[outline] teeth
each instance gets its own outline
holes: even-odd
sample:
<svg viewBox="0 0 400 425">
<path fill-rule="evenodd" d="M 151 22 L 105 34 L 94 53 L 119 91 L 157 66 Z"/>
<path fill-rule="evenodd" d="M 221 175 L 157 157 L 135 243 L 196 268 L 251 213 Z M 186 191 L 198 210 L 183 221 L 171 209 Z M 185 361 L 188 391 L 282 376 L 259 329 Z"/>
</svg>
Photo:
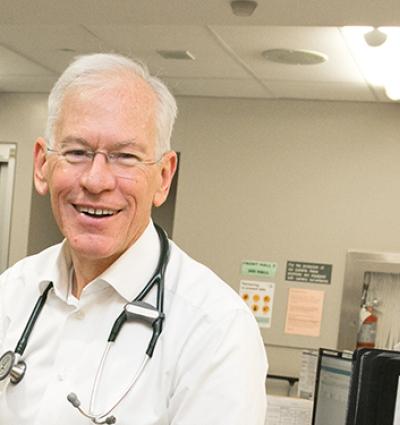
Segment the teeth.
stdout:
<svg viewBox="0 0 400 425">
<path fill-rule="evenodd" d="M 77 208 L 79 212 L 93 215 L 100 216 L 109 216 L 115 214 L 115 211 L 108 209 L 98 209 L 90 208 L 82 206 L 77 206 Z"/>
</svg>

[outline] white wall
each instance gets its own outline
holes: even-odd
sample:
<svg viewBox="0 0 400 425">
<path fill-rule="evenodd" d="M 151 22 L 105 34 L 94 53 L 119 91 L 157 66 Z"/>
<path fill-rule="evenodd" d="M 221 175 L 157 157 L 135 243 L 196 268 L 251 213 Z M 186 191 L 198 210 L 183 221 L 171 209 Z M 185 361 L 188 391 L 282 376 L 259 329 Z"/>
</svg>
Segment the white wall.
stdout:
<svg viewBox="0 0 400 425">
<path fill-rule="evenodd" d="M 239 288 L 241 260 L 249 259 L 277 262 L 276 293 L 271 329 L 263 332 L 269 351 L 272 373 L 298 374 L 298 347 L 336 347 L 346 250 L 352 248 L 377 251 L 400 251 L 400 203 L 397 186 L 400 179 L 400 112 L 399 105 L 357 103 L 242 100 L 181 98 L 180 114 L 175 134 L 176 148 L 182 152 L 175 225 L 175 239 L 195 257 L 209 265 L 235 288 Z M 284 335 L 284 327 L 289 286 L 325 290 L 325 299 L 321 338 Z M 284 282 L 286 260 L 306 261 L 333 264 L 332 285 L 306 285 Z"/>
<path fill-rule="evenodd" d="M 298 347 L 336 347 L 346 250 L 352 248 L 377 251 L 400 251 L 400 204 L 397 187 L 399 177 L 400 135 L 399 105 L 356 103 L 244 100 L 237 99 L 179 98 L 180 112 L 174 135 L 175 148 L 181 152 L 181 161 L 174 229 L 174 239 L 193 256 L 211 267 L 237 290 L 240 282 L 239 266 L 243 258 L 278 262 L 277 287 L 271 329 L 263 332 L 268 348 L 272 372 L 298 375 Z M 26 255 L 31 193 L 31 152 L 34 139 L 43 132 L 46 110 L 45 95 L 10 95 L 0 95 L 0 140 L 18 142 L 16 194 L 13 213 L 11 259 L 16 260 Z M 290 286 L 322 289 L 326 291 L 321 338 L 308 338 L 285 335 L 283 331 L 288 290 Z M 284 271 L 287 259 L 333 264 L 332 285 L 301 285 L 284 281 Z"/>
</svg>

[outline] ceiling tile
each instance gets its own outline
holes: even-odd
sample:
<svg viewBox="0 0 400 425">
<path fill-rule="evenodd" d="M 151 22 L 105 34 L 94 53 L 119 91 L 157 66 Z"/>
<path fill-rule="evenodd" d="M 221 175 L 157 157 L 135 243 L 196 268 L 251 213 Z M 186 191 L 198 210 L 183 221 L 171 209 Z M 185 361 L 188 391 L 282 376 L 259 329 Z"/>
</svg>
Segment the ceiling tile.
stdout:
<svg viewBox="0 0 400 425">
<path fill-rule="evenodd" d="M 363 79 L 349 51 L 339 30 L 334 27 L 278 27 L 244 26 L 240 27 L 226 26 L 216 26 L 212 28 L 231 48 L 254 72 L 260 78 L 278 80 L 311 81 L 326 81 L 361 82 Z M 316 51 L 328 55 L 328 61 L 322 64 L 305 66 L 277 64 L 263 59 L 262 51 L 273 48 L 298 49 Z"/>
<path fill-rule="evenodd" d="M 48 69 L 57 72 L 61 72 L 69 64 L 73 57 L 80 54 L 110 50 L 107 44 L 89 32 L 86 28 L 81 25 L 43 25 L 29 24 L 22 27 L 19 25 L 0 25 L 0 43 L 21 54 L 41 64 Z"/>
<path fill-rule="evenodd" d="M 196 78 L 198 79 L 172 78 L 168 77 L 163 79 L 175 95 L 196 96 L 223 97 L 250 98 L 271 98 L 270 93 L 261 84 L 254 80 L 246 79 L 211 79 L 213 78 L 205 79 Z"/>
<path fill-rule="evenodd" d="M 35 76 L 30 75 L 18 76 L 14 76 L 0 76 L 0 92 L 42 93 L 48 93 L 51 89 L 55 82 L 56 77 L 52 76 L 43 76 L 39 75 Z"/>
<path fill-rule="evenodd" d="M 264 80 L 264 82 L 273 93 L 279 98 L 308 99 L 330 100 L 341 101 L 376 101 L 377 99 L 369 88 L 364 84 L 342 83 L 335 83 L 315 81 L 316 82 L 286 81 L 270 81 Z"/>
<path fill-rule="evenodd" d="M 122 25 L 107 25 L 105 26 L 89 26 L 90 31 L 118 51 L 139 57 L 146 62 L 152 71 L 162 76 L 175 77 L 209 78 L 213 77 L 218 78 L 247 78 L 248 74 L 237 62 L 230 57 L 215 40 L 206 27 L 198 26 L 188 26 L 150 25 L 146 26 L 136 25 L 132 26 Z M 155 51 L 159 50 L 186 50 L 195 56 L 195 61 L 169 60 L 165 59 Z"/>
<path fill-rule="evenodd" d="M 51 73 L 47 70 L 41 66 L 22 56 L 12 51 L 5 47 L 0 45 L 0 76 L 11 75 L 51 75 Z"/>
</svg>

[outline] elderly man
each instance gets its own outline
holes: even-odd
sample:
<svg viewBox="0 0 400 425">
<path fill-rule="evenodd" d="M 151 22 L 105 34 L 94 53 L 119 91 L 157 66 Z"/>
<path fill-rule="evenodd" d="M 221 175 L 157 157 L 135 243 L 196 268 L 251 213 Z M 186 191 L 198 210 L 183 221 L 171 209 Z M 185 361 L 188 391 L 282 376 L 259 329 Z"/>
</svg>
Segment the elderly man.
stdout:
<svg viewBox="0 0 400 425">
<path fill-rule="evenodd" d="M 0 276 L 0 347 L 4 353 L 0 359 L 0 425 L 64 425 L 95 423 L 145 425 L 264 425 L 266 360 L 264 348 L 256 323 L 249 310 L 233 290 L 208 269 L 185 254 L 151 220 L 151 208 L 160 206 L 167 197 L 177 164 L 177 155 L 170 148 L 170 138 L 176 114 L 176 102 L 163 83 L 151 76 L 142 65 L 119 55 L 96 54 L 80 57 L 65 70 L 50 94 L 46 137 L 37 139 L 34 149 L 34 179 L 36 190 L 43 195 L 49 193 L 55 219 L 65 238 L 64 242 L 19 262 Z"/>
</svg>

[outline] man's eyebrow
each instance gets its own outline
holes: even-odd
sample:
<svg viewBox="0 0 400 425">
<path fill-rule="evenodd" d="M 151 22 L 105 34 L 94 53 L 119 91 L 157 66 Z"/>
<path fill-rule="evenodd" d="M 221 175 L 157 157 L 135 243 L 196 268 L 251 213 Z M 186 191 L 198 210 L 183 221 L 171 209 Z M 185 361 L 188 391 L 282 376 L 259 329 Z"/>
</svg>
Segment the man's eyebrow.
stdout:
<svg viewBox="0 0 400 425">
<path fill-rule="evenodd" d="M 79 137 L 71 136 L 66 136 L 60 143 L 60 145 L 63 146 L 73 144 L 73 143 L 83 145 L 83 146 L 90 147 L 90 144 L 84 139 Z"/>
<path fill-rule="evenodd" d="M 113 143 L 113 148 L 119 149 L 129 147 L 134 147 L 141 148 L 141 146 L 133 139 L 129 139 L 129 140 L 118 142 L 114 144 Z"/>
<path fill-rule="evenodd" d="M 77 144 L 81 145 L 86 148 L 92 149 L 91 144 L 85 139 L 80 137 L 72 136 L 67 136 L 60 142 L 61 148 L 73 144 Z M 135 141 L 135 139 L 129 139 L 123 141 L 112 144 L 111 149 L 116 149 L 117 150 L 125 148 L 135 148 L 144 151 L 145 147 Z"/>
</svg>

